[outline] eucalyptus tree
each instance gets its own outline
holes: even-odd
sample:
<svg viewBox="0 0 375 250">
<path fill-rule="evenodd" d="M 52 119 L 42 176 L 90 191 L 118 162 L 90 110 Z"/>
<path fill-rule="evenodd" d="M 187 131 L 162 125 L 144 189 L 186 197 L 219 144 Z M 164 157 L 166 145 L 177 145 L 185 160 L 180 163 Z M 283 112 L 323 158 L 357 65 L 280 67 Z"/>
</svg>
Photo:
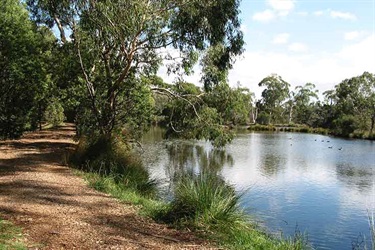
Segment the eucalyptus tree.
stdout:
<svg viewBox="0 0 375 250">
<path fill-rule="evenodd" d="M 129 117 L 124 111 L 131 105 L 135 106 L 141 100 L 150 100 L 151 91 L 163 91 L 167 94 L 177 96 L 172 90 L 153 86 L 152 83 L 142 81 L 141 77 L 155 75 L 163 60 L 174 59 L 176 51 L 178 59 L 172 61 L 168 68 L 172 72 L 188 73 L 199 58 L 198 54 L 202 52 L 211 46 L 222 46 L 220 53 L 214 63 L 218 69 L 225 70 L 231 67 L 233 58 L 242 52 L 243 38 L 238 17 L 239 11 L 239 0 L 225 0 L 221 1 L 201 0 L 106 0 L 100 1 L 92 0 L 62 1 L 28 0 L 29 9 L 33 10 L 34 16 L 37 20 L 52 22 L 59 27 L 62 44 L 68 40 L 64 35 L 68 30 L 72 33 L 71 37 L 76 49 L 76 54 L 82 73 L 81 81 L 87 89 L 87 101 L 90 111 L 90 126 L 102 134 L 110 136 L 115 129 L 130 123 L 135 127 L 140 125 L 135 116 Z M 142 98 L 138 98 L 137 93 L 141 93 Z M 211 77 L 211 81 L 215 83 L 215 79 Z"/>
<path fill-rule="evenodd" d="M 263 112 L 268 113 L 268 123 L 271 123 L 271 119 L 274 122 L 281 120 L 281 117 L 284 110 L 282 106 L 284 102 L 289 96 L 290 91 L 289 90 L 290 84 L 282 79 L 281 76 L 275 75 L 277 74 L 272 74 L 261 81 L 258 86 L 266 88 L 262 92 L 262 98 L 261 103 L 263 108 Z"/>
<path fill-rule="evenodd" d="M 294 99 L 295 121 L 298 123 L 306 124 L 311 125 L 310 122 L 310 118 L 312 115 L 314 111 L 314 103 L 311 101 L 314 99 L 318 100 L 318 90 L 315 89 L 315 85 L 311 83 L 307 83 L 303 86 L 296 86 L 295 90 Z"/>
<path fill-rule="evenodd" d="M 337 99 L 336 108 L 336 118 L 334 122 L 337 132 L 341 134 L 348 135 L 357 129 L 363 132 L 368 131 L 372 133 L 374 128 L 375 118 L 375 75 L 365 71 L 362 75 L 343 80 L 342 82 L 335 87 L 335 94 Z"/>
</svg>

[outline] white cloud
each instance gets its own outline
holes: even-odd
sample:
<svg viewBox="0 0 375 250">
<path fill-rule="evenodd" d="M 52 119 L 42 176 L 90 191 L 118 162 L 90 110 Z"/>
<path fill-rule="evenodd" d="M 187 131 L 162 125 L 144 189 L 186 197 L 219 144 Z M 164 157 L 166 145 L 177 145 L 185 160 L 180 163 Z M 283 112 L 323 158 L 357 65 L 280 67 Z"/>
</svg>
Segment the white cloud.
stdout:
<svg viewBox="0 0 375 250">
<path fill-rule="evenodd" d="M 313 12 L 314 15 L 317 16 L 322 16 L 323 15 L 325 11 L 321 10 Z"/>
<path fill-rule="evenodd" d="M 343 19 L 347 20 L 351 20 L 353 21 L 357 19 L 356 15 L 353 15 L 355 14 L 349 12 L 345 12 L 328 9 L 324 10 L 321 10 L 315 11 L 314 10 L 313 15 L 318 16 L 328 15 L 329 16 L 332 18 Z"/>
<path fill-rule="evenodd" d="M 276 15 L 275 14 L 272 10 L 266 10 L 262 12 L 258 12 L 253 15 L 253 20 L 263 22 L 268 22 L 274 19 L 275 19 Z"/>
<path fill-rule="evenodd" d="M 308 50 L 308 48 L 305 44 L 301 43 L 293 43 L 288 46 L 288 50 L 292 51 L 293 52 L 304 52 Z"/>
<path fill-rule="evenodd" d="M 274 10 L 279 12 L 282 13 L 288 13 L 292 10 L 294 9 L 294 1 L 292 0 L 268 0 L 267 2 L 269 6 L 271 6 Z"/>
<path fill-rule="evenodd" d="M 291 34 L 286 33 L 283 33 L 276 35 L 273 40 L 272 42 L 275 44 L 284 44 L 288 42 L 290 35 Z"/>
<path fill-rule="evenodd" d="M 344 39 L 348 41 L 359 40 L 357 39 L 363 38 L 367 33 L 368 35 L 368 32 L 361 30 L 363 31 L 354 30 L 356 31 L 352 31 L 344 33 Z"/>
<path fill-rule="evenodd" d="M 354 31 L 350 32 L 346 32 L 344 35 L 344 39 L 347 40 L 353 40 L 357 39 L 360 35 L 360 32 L 358 31 Z"/>
<path fill-rule="evenodd" d="M 294 8 L 295 7 L 294 0 L 267 0 L 267 3 L 271 9 L 267 9 L 261 12 L 256 12 L 253 16 L 253 20 L 259 21 L 262 22 L 268 22 L 275 19 L 279 17 L 287 16 Z"/>
<path fill-rule="evenodd" d="M 341 59 L 343 64 L 352 65 L 354 70 L 360 70 L 362 67 L 364 72 L 365 70 L 375 72 L 375 34 L 368 36 L 360 41 L 354 44 L 344 46 L 341 50 L 337 55 L 339 59 Z"/>
<path fill-rule="evenodd" d="M 244 86 L 250 88 L 251 91 L 255 92 L 257 97 L 260 97 L 261 91 L 257 84 L 265 77 L 272 73 L 276 73 L 291 84 L 293 88 L 298 85 L 302 85 L 308 82 L 313 82 L 321 93 L 332 88 L 345 79 L 360 75 L 365 71 L 375 72 L 375 35 L 371 35 L 354 44 L 344 46 L 337 51 L 331 53 L 297 54 L 291 54 L 286 51 L 281 53 L 276 53 L 264 51 L 260 52 L 251 51 L 245 52 L 243 59 L 237 61 L 229 75 L 229 80 L 232 86 L 239 81 Z"/>
<path fill-rule="evenodd" d="M 300 11 L 296 13 L 298 14 L 297 15 L 304 17 L 308 16 L 310 14 L 306 11 Z"/>
<path fill-rule="evenodd" d="M 333 18 L 338 18 L 348 20 L 355 20 L 357 19 L 355 15 L 351 13 L 347 12 L 334 11 L 330 11 L 330 16 Z"/>
</svg>

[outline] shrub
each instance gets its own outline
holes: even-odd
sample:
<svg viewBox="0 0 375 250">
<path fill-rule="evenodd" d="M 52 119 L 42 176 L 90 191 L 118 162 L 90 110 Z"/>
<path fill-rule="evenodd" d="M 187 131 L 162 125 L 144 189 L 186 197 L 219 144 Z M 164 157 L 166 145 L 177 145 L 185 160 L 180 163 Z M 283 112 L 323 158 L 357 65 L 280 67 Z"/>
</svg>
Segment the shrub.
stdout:
<svg viewBox="0 0 375 250">
<path fill-rule="evenodd" d="M 226 183 L 221 177 L 214 173 L 207 171 L 200 174 L 186 173 L 177 178 L 174 189 L 174 197 L 162 219 L 170 223 L 189 226 L 193 228 L 203 229 L 210 231 L 224 227 L 233 227 L 238 223 L 244 223 L 245 217 L 239 208 L 239 202 L 240 196 L 236 194 L 234 188 Z"/>
<path fill-rule="evenodd" d="M 55 127 L 59 125 L 64 122 L 65 118 L 64 111 L 62 104 L 57 100 L 52 100 L 52 102 L 48 105 L 44 114 L 44 117 L 46 121 L 54 127 Z"/>
<path fill-rule="evenodd" d="M 147 170 L 143 165 L 139 157 L 135 155 L 128 144 L 122 141 L 120 137 L 114 138 L 107 138 L 103 136 L 98 137 L 90 140 L 84 137 L 83 136 L 78 144 L 75 152 L 70 159 L 71 163 L 83 171 L 97 173 L 102 176 L 107 176 L 112 178 L 115 182 L 128 188 L 139 192 L 145 195 L 153 196 L 156 192 L 156 181 L 150 179 L 150 176 Z"/>
</svg>

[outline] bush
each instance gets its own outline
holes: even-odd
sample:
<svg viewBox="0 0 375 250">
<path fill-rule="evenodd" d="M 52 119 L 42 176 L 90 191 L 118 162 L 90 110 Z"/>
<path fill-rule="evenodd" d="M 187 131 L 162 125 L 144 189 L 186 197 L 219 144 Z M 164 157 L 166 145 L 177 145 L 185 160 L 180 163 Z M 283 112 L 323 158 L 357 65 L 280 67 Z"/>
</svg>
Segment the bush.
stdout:
<svg viewBox="0 0 375 250">
<path fill-rule="evenodd" d="M 261 111 L 258 115 L 256 122 L 260 124 L 265 125 L 270 123 L 270 115 L 267 113 L 263 111 Z"/>
<path fill-rule="evenodd" d="M 309 249 L 306 236 L 299 234 L 292 238 L 284 239 L 277 239 L 265 233 L 251 223 L 248 216 L 243 213 L 239 206 L 240 195 L 237 194 L 232 186 L 227 184 L 219 175 L 208 171 L 205 171 L 200 174 L 186 173 L 179 177 L 175 180 L 174 197 L 168 206 L 154 215 L 155 218 L 179 227 L 188 228 L 203 233 L 205 237 L 217 242 L 222 246 L 229 249 L 291 249 L 295 250 L 302 249 Z"/>
<path fill-rule="evenodd" d="M 233 187 L 225 183 L 223 179 L 214 173 L 207 172 L 199 174 L 184 174 L 177 178 L 174 191 L 174 197 L 163 219 L 170 223 L 190 226 L 194 228 L 204 229 L 210 231 L 220 228 L 233 226 L 237 223 L 245 222 L 243 213 L 240 211 L 238 202 L 240 197 L 236 193 Z"/>
<path fill-rule="evenodd" d="M 65 118 L 64 111 L 62 104 L 57 100 L 53 100 L 47 107 L 45 112 L 44 115 L 45 120 L 54 127 L 55 127 L 59 125 L 64 122 Z"/>
<path fill-rule="evenodd" d="M 248 127 L 248 130 L 253 131 L 276 131 L 276 127 L 275 127 L 272 125 L 266 125 L 254 124 L 256 125 L 252 125 Z"/>
<path fill-rule="evenodd" d="M 357 122 L 354 116 L 349 115 L 345 115 L 333 121 L 334 129 L 333 128 L 333 133 L 336 135 L 343 136 L 347 137 L 356 130 L 357 126 Z"/>
<path fill-rule="evenodd" d="M 147 170 L 143 165 L 141 161 L 131 150 L 129 145 L 122 141 L 120 137 L 116 138 L 107 138 L 103 136 L 99 136 L 98 138 L 89 140 L 83 136 L 77 146 L 75 153 L 70 158 L 71 163 L 83 171 L 97 173 L 102 176 L 106 176 L 111 178 L 118 184 L 146 195 L 152 196 L 156 194 L 156 181 L 150 179 L 150 176 Z"/>
</svg>

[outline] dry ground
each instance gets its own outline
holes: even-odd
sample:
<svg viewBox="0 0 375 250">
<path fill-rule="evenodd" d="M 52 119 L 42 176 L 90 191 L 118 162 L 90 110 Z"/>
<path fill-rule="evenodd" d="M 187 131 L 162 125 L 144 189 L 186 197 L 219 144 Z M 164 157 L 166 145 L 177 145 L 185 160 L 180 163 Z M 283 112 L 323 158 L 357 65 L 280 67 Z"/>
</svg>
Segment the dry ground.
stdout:
<svg viewBox="0 0 375 250">
<path fill-rule="evenodd" d="M 75 128 L 71 125 L 67 125 L 55 130 L 45 130 L 26 134 L 22 139 L 13 141 L 0 141 L 0 217 L 9 220 L 23 228 L 26 245 L 31 249 L 200 249 L 209 247 L 189 233 L 175 230 L 148 220 L 137 215 L 137 209 L 131 205 L 121 203 L 108 195 L 96 191 L 86 186 L 83 180 L 73 174 L 71 170 L 63 164 L 66 153 L 74 147 L 73 137 Z"/>
</svg>

